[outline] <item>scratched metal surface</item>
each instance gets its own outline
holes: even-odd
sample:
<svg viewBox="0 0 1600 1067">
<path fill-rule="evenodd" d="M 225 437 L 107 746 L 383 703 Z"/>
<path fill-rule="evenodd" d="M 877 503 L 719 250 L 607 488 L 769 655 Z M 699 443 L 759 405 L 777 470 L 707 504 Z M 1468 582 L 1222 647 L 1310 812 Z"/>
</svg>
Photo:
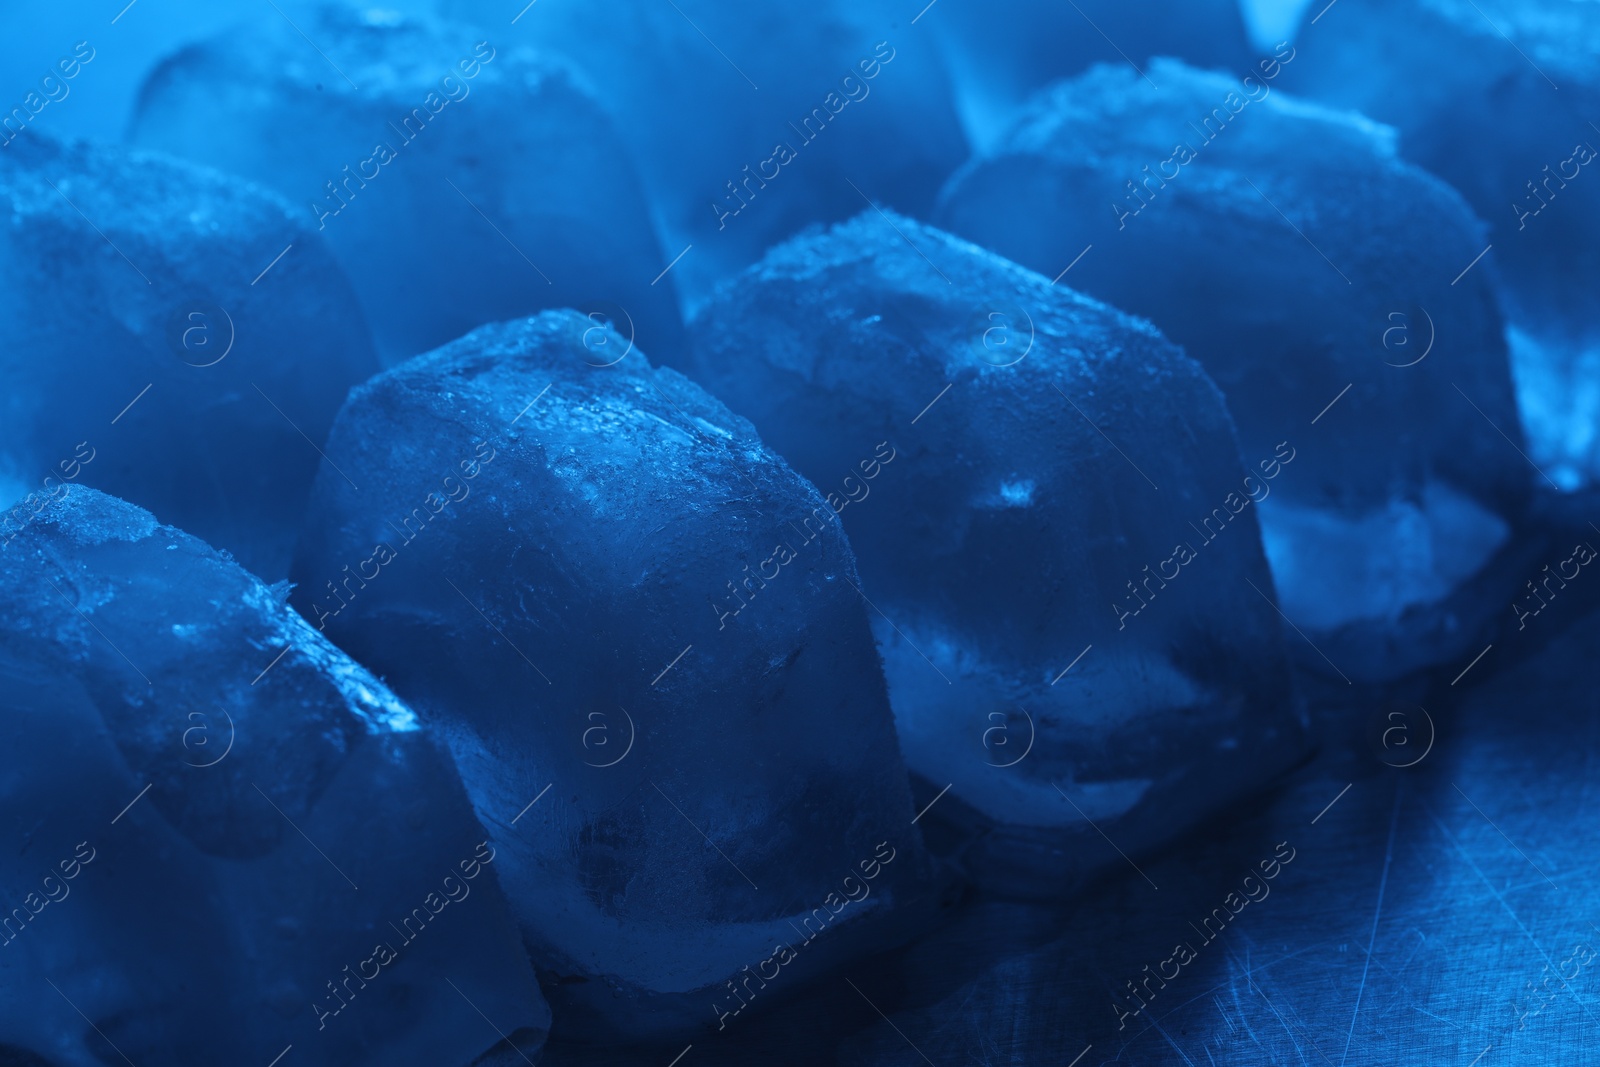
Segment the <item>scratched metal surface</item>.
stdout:
<svg viewBox="0 0 1600 1067">
<path fill-rule="evenodd" d="M 1600 1063 L 1600 798 L 1595 792 L 1598 696 L 1591 667 L 1600 651 L 1600 617 L 1591 617 L 1518 666 L 1485 679 L 1456 705 L 1435 704 L 1436 745 L 1420 763 L 1402 770 L 1381 765 L 1367 753 L 1330 749 L 1273 799 L 1158 861 L 1140 865 L 1159 890 L 1131 871 L 1099 888 L 1047 948 L 1001 961 L 926 1008 L 906 1011 L 847 1042 L 842 1062 L 856 1065 L 1071 1064 L 1208 1065 L 1298 1064 L 1498 1067 Z M 1209 945 L 1192 930 L 1282 840 L 1297 851 L 1259 902 L 1249 903 Z M 1198 955 L 1135 1016 L 1120 1018 L 1110 992 L 1162 965 L 1180 940 L 1194 944 Z"/>
<path fill-rule="evenodd" d="M 1140 1065 L 1496 1067 L 1600 1064 L 1600 798 L 1595 787 L 1600 701 L 1591 670 L 1600 654 L 1600 614 L 1552 635 L 1528 635 L 1521 656 L 1502 646 L 1455 687 L 1443 684 L 1425 698 L 1435 742 L 1421 761 L 1402 769 L 1426 748 L 1427 720 L 1403 702 L 1342 709 L 1350 727 L 1274 793 L 1226 814 L 1158 858 L 1123 864 L 1064 910 L 977 900 L 953 908 L 949 924 L 903 952 L 863 964 L 739 1025 L 695 1038 L 681 1065 L 842 1063 L 848 1067 Z M 1208 944 L 1195 930 L 1284 841 L 1295 856 Z M 683 1047 L 606 1051 L 555 1045 L 539 1065 L 666 1065 Z M 1112 992 L 1165 968 L 1180 941 L 1196 953 L 1136 1014 L 1120 1017 Z M 1406 725 L 1387 748 L 1375 744 L 1384 727 Z M 524 1063 L 503 1049 L 485 1063 Z M 1395 707 L 1412 709 L 1404 720 L 1389 717 Z"/>
</svg>

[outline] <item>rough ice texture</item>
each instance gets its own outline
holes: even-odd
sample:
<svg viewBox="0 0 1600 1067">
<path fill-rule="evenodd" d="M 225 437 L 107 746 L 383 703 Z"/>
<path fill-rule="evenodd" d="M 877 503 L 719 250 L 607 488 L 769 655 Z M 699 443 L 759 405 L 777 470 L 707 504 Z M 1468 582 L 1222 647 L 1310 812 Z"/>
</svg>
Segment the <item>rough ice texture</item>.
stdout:
<svg viewBox="0 0 1600 1067">
<path fill-rule="evenodd" d="M 1287 605 L 1311 606 L 1320 572 L 1339 571 L 1336 603 L 1319 605 L 1331 629 L 1349 623 L 1436 618 L 1439 596 L 1476 573 L 1501 545 L 1535 475 L 1517 451 L 1520 435 L 1500 317 L 1484 271 L 1461 273 L 1484 249 L 1482 226 L 1454 190 L 1396 156 L 1392 129 L 1290 98 L 1259 75 L 1247 81 L 1162 60 L 1150 67 L 1160 93 L 1125 66 L 1103 66 L 1041 94 L 1024 109 L 998 148 L 964 167 L 946 189 L 940 215 L 956 232 L 1053 276 L 1072 263 L 1071 284 L 1156 322 L 1206 367 L 1227 395 L 1247 460 L 1288 439 L 1302 456 L 1261 511 L 1273 563 L 1290 558 L 1275 546 L 1312 525 L 1292 518 L 1291 505 L 1403 541 L 1414 564 L 1392 574 L 1367 568 L 1361 547 L 1274 570 Z M 1470 527 L 1440 538 L 1442 527 L 1467 519 Z M 1395 664 L 1352 664 L 1382 674 Z"/>
<path fill-rule="evenodd" d="M 664 265 L 628 149 L 594 98 L 563 60 L 516 45 L 500 27 L 485 40 L 466 29 L 380 11 L 325 4 L 298 25 L 328 55 L 325 61 L 286 20 L 264 7 L 258 24 L 245 25 L 178 52 L 159 65 L 144 87 L 129 138 L 251 177 L 288 197 L 302 220 L 323 233 L 359 292 L 381 349 L 392 363 L 443 343 L 480 324 L 549 307 L 572 306 L 599 312 L 647 341 L 676 343 L 680 327 L 671 276 L 650 285 Z"/>
<path fill-rule="evenodd" d="M 353 293 L 321 242 L 278 198 L 244 181 L 153 153 L 85 143 L 57 144 L 30 130 L 0 150 L 0 374 L 10 385 L 0 400 L 0 490 L 6 522 L 26 521 L 73 480 L 116 493 L 232 553 L 254 571 L 272 580 L 283 575 L 318 456 L 309 439 L 319 442 L 349 387 L 377 369 L 375 356 Z"/>
<path fill-rule="evenodd" d="M 984 151 L 1001 135 L 1010 112 L 1033 92 L 1060 78 L 1074 75 L 1099 62 L 1132 64 L 1145 70 L 1152 56 L 1178 56 L 1200 65 L 1246 70 L 1255 59 L 1247 44 L 1244 23 L 1236 0 L 1078 0 L 1074 3 L 1038 3 L 1033 0 L 942 0 L 918 22 L 937 36 L 955 79 L 963 122 L 973 146 Z"/>
<path fill-rule="evenodd" d="M 19 860 L 0 867 L 0 1048 L 28 1050 L 61 1067 L 101 1064 L 121 1053 L 140 1065 L 255 1061 L 293 1044 L 297 1062 L 332 1065 L 375 1059 L 424 1067 L 469 1063 L 496 1041 L 466 997 L 534 1052 L 550 1021 L 496 882 L 496 867 L 450 762 L 418 729 L 414 715 L 380 682 L 329 644 L 268 588 L 220 553 L 124 501 L 75 485 L 0 550 L 0 705 L 7 724 L 6 770 L 0 778 L 0 848 Z M 376 944 L 387 944 L 396 958 L 374 961 Z M 173 947 L 197 944 L 204 953 L 176 953 Z"/>
<path fill-rule="evenodd" d="M 1338 106 L 1353 108 L 1400 128 L 1402 154 L 1453 184 L 1488 223 L 1493 252 L 1486 259 L 1513 324 L 1512 341 L 1520 399 L 1535 461 L 1562 489 L 1600 477 L 1600 390 L 1600 325 L 1593 312 L 1600 271 L 1600 123 L 1600 4 L 1562 0 L 1355 0 L 1341 3 L 1305 30 L 1304 58 L 1284 78 L 1293 89 Z M 1395 50 L 1401 41 L 1427 41 L 1427 48 Z"/>
<path fill-rule="evenodd" d="M 292 831 L 283 816 L 303 820 L 354 747 L 368 734 L 417 730 L 414 715 L 381 685 L 337 651 L 284 603 L 287 590 L 270 590 L 228 558 L 133 506 L 94 491 L 71 486 L 26 526 L 4 549 L 0 601 L 12 640 L 23 642 L 39 673 L 79 673 L 133 771 L 153 782 L 151 800 L 198 849 L 237 859 L 270 853 Z M 250 782 L 271 768 L 282 816 L 261 803 Z M 221 757 L 225 748 L 231 757 L 207 775 L 195 774 L 193 766 Z M 272 685 L 256 685 L 271 666 Z"/>
<path fill-rule="evenodd" d="M 638 156 L 669 258 L 692 243 L 694 247 L 672 271 L 690 307 L 705 299 L 712 284 L 756 260 L 767 247 L 812 222 L 843 219 L 861 209 L 864 196 L 918 214 L 930 209 L 940 183 L 967 153 L 942 60 L 925 31 L 933 12 L 915 26 L 900 0 L 817 0 L 804 4 L 729 5 L 719 0 L 640 3 L 635 0 L 542 0 L 518 22 L 514 30 L 578 63 Z M 510 17 L 499 0 L 441 0 L 441 9 L 494 28 Z"/>
<path fill-rule="evenodd" d="M 867 213 L 846 224 L 795 238 L 724 288 L 691 325 L 692 375 L 741 413 L 838 508 L 858 554 L 906 760 L 933 793 L 954 783 L 927 816 L 984 828 L 970 858 L 978 877 L 1035 893 L 1060 893 L 1074 876 L 1114 861 L 1089 818 L 1130 851 L 1146 849 L 1286 768 L 1304 746 L 1253 509 L 1245 497 L 1248 483 L 1222 397 L 1201 369 L 1150 327 L 910 218 Z"/>
<path fill-rule="evenodd" d="M 502 856 L 498 866 L 564 1028 L 589 1039 L 712 1025 L 741 1004 L 726 985 L 808 931 L 817 943 L 798 949 L 769 998 L 821 967 L 881 944 L 885 916 L 917 891 L 926 871 L 853 559 L 841 527 L 818 492 L 763 446 L 750 426 L 674 371 L 654 370 L 619 338 L 570 310 L 488 327 L 382 374 L 353 392 L 328 441 L 329 461 L 362 474 L 359 491 L 327 469 L 294 568 L 297 607 L 395 687 L 450 744 L 476 807 Z M 899 858 L 819 937 L 806 921 L 884 841 Z"/>
</svg>

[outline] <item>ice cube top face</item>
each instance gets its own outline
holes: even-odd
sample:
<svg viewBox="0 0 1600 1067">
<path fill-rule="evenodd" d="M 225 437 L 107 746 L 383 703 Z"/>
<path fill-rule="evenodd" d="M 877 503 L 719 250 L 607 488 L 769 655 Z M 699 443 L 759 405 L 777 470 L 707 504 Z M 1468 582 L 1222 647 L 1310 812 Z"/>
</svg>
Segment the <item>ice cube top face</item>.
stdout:
<svg viewBox="0 0 1600 1067">
<path fill-rule="evenodd" d="M 573 312 L 490 326 L 382 374 L 354 391 L 328 439 L 328 461 L 294 570 L 298 609 L 394 686 L 449 743 L 480 815 L 504 857 L 498 866 L 541 967 L 604 980 L 560 987 L 624 1029 L 652 1003 L 712 987 L 772 954 L 773 938 L 793 940 L 796 927 L 884 842 L 902 858 L 847 918 L 873 916 L 908 885 L 919 851 L 899 754 L 849 545 L 822 496 L 762 445 L 748 424 L 675 372 L 654 369 L 607 326 Z M 867 934 L 830 943 L 864 952 Z"/>
<path fill-rule="evenodd" d="M 263 1048 L 291 1045 L 307 1064 L 346 1064 L 374 1054 L 405 1064 L 466 1063 L 492 1043 L 468 997 L 533 1051 L 550 1021 L 493 874 L 494 857 L 448 758 L 424 736 L 411 712 L 376 678 L 334 648 L 270 590 L 229 558 L 125 501 L 72 485 L 24 528 L 6 527 L 0 557 L 0 708 L 6 723 L 7 767 L 0 779 L 0 840 L 17 860 L 0 869 L 0 899 L 4 899 L 1 1041 L 60 1063 L 100 1062 L 87 1050 L 108 1040 L 133 1062 L 246 1062 Z M 197 955 L 173 951 L 189 943 L 207 946 Z"/>
<path fill-rule="evenodd" d="M 1203 67 L 1246 67 L 1251 61 L 1239 4 L 1231 0 L 1084 0 L 1072 5 L 1037 4 L 1031 0 L 940 0 L 938 16 L 919 23 L 937 36 L 949 61 L 957 88 L 962 118 L 975 149 L 987 149 L 1004 130 L 1009 112 L 1034 91 L 1060 78 L 1075 75 L 1096 63 L 1131 61 L 1144 68 L 1151 56 L 1177 56 Z"/>
<path fill-rule="evenodd" d="M 755 261 L 767 247 L 813 222 L 843 219 L 864 207 L 863 195 L 917 214 L 930 211 L 940 182 L 968 152 L 944 65 L 925 21 L 909 26 L 912 14 L 885 0 L 831 0 L 795 5 L 730 5 L 718 0 L 639 4 L 634 0 L 542 0 L 514 25 L 510 38 L 561 53 L 581 68 L 639 162 L 669 258 L 692 242 L 694 249 L 673 269 L 687 306 L 696 306 L 717 282 Z M 507 19 L 496 0 L 444 0 L 444 11 L 495 28 Z"/>
<path fill-rule="evenodd" d="M 1437 180 L 1396 158 L 1390 129 L 1286 97 L 1261 70 L 1243 79 L 1158 61 L 1149 72 L 1160 92 L 1127 68 L 1102 67 L 1041 94 L 1024 109 L 1000 149 L 962 169 L 946 189 L 941 216 L 954 231 L 1053 277 L 1074 260 L 1070 283 L 1121 308 L 1149 316 L 1206 368 L 1227 396 L 1247 457 L 1288 436 L 1318 435 L 1329 443 L 1306 447 L 1299 475 L 1282 486 L 1280 499 L 1355 510 L 1375 510 L 1396 496 L 1415 496 L 1431 478 L 1444 479 L 1494 510 L 1515 507 L 1532 475 L 1514 449 L 1484 424 L 1486 416 L 1515 441 L 1520 435 L 1499 315 L 1483 271 L 1462 272 L 1486 249 L 1481 227 L 1458 196 Z M 1290 47 L 1263 69 L 1280 72 L 1293 61 Z M 1351 391 L 1311 429 L 1311 422 L 1348 385 Z"/>
<path fill-rule="evenodd" d="M 0 236 L 0 369 L 8 382 L 0 440 L 0 494 L 8 521 L 26 521 L 70 483 L 88 484 L 119 494 L 227 550 L 269 581 L 282 576 L 317 459 L 316 448 L 349 386 L 376 370 L 376 360 L 353 292 L 310 228 L 291 219 L 283 202 L 247 182 L 151 153 L 78 143 L 60 146 L 31 132 L 0 153 L 0 208 L 7 222 Z"/>
<path fill-rule="evenodd" d="M 1223 399 L 1202 371 L 1150 327 L 957 239 L 908 219 L 870 212 L 824 233 L 795 238 L 724 288 L 691 325 L 693 375 L 756 425 L 764 438 L 822 490 L 844 523 L 859 557 L 907 763 L 936 789 L 953 782 L 951 809 L 965 804 L 993 825 L 1064 835 L 1086 830 L 1085 815 L 1150 842 L 1162 833 L 1146 816 L 1158 810 L 1170 831 L 1173 788 L 1192 814 L 1284 766 L 1301 743 L 1252 503 L 1292 474 L 1298 445 L 1286 440 L 1242 463 Z M 1067 861 L 1081 870 L 1098 860 L 1098 851 L 1072 847 Z M 1033 877 L 1060 885 L 1059 870 L 1043 860 Z M 1219 610 L 1230 619 L 1226 644 L 1214 630 Z"/>
<path fill-rule="evenodd" d="M 644 341 L 675 343 L 681 328 L 670 275 L 651 285 L 664 265 L 628 148 L 572 67 L 551 53 L 532 51 L 513 37 L 384 12 L 324 4 L 302 26 L 326 55 L 325 59 L 285 20 L 265 7 L 259 20 L 187 48 L 166 59 L 146 81 L 129 139 L 248 177 L 285 196 L 299 219 L 326 239 L 359 292 L 383 356 L 391 364 L 441 344 L 478 325 L 548 307 L 601 308 Z"/>
</svg>

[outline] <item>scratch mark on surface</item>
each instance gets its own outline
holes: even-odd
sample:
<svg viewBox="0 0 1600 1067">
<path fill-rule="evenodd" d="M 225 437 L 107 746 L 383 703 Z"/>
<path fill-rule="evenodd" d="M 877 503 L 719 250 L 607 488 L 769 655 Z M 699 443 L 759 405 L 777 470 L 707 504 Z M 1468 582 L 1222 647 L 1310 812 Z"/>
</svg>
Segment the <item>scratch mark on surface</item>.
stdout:
<svg viewBox="0 0 1600 1067">
<path fill-rule="evenodd" d="M 1425 936 L 1414 926 L 1410 932 L 1416 934 L 1421 940 L 1404 962 L 1397 969 L 1391 970 L 1369 953 L 1369 959 L 1380 968 L 1383 973 L 1392 980 L 1396 988 L 1386 1007 L 1379 1012 L 1380 1016 L 1390 1014 L 1397 1009 L 1401 1000 L 1408 996 L 1415 998 L 1415 994 L 1401 978 L 1425 943 Z"/>
<path fill-rule="evenodd" d="M 1287 1021 L 1274 1005 L 1270 1001 L 1262 990 L 1252 982 L 1251 987 L 1260 997 L 1277 1018 L 1285 1033 L 1289 1036 L 1299 1060 L 1305 1067 L 1309 1067 L 1300 1042 Z"/>
<path fill-rule="evenodd" d="M 1371 962 L 1372 952 L 1380 920 L 1393 851 L 1402 797 L 1401 785 L 1397 779 L 1395 799 L 1374 915 L 1357 999 L 1347 1036 L 1346 1044 L 1340 1062 L 1340 1067 L 1345 1064 L 1360 1010 Z"/>
<path fill-rule="evenodd" d="M 1218 996 L 1213 996 L 1213 1000 L 1222 1019 L 1229 1027 L 1230 1033 L 1235 1032 L 1237 1028 Z"/>
<path fill-rule="evenodd" d="M 1240 1013 L 1242 1023 L 1259 1046 L 1260 1041 L 1251 1029 L 1238 996 L 1237 986 L 1231 977 L 1197 993 L 1192 997 L 1178 1004 L 1168 1013 L 1169 1017 L 1211 995 L 1225 988 L 1230 988 L 1237 1009 Z M 1264 971 L 1281 963 L 1297 959 L 1320 947 L 1325 943 L 1306 944 L 1295 951 L 1287 953 L 1253 969 L 1257 971 Z M 1125 1050 L 1130 1045 L 1142 1038 L 1152 1027 L 1147 1023 L 1144 1028 L 1125 1040 L 1121 1046 Z"/>
<path fill-rule="evenodd" d="M 1425 1015 L 1464 1033 L 1466 1029 L 1458 1025 L 1447 1020 L 1442 1017 L 1414 1005 L 1409 1005 L 1413 1010 Z"/>
<path fill-rule="evenodd" d="M 1452 782 L 1452 786 L 1461 797 L 1466 800 L 1505 841 L 1514 850 L 1554 889 L 1560 890 L 1544 871 L 1518 846 L 1511 839 L 1473 800 L 1464 793 L 1456 783 Z"/>
<path fill-rule="evenodd" d="M 1152 1017 L 1151 1021 L 1152 1025 L 1157 1031 L 1167 1042 L 1183 1059 L 1185 1063 L 1192 1067 L 1197 1067 L 1192 1060 L 1175 1042 L 1160 1025 L 1159 1020 Z"/>
<path fill-rule="evenodd" d="M 1267 1005 L 1279 1019 L 1290 1036 L 1303 1063 L 1307 1062 L 1302 1050 L 1301 1044 L 1295 1036 L 1288 1021 L 1276 1007 L 1268 1000 L 1264 991 L 1256 984 L 1256 991 Z M 1331 1067 L 1333 1063 L 1314 1041 L 1308 1035 L 1305 1042 Z M 1302 1020 L 1300 1025 L 1303 1032 L 1306 1028 Z"/>
</svg>

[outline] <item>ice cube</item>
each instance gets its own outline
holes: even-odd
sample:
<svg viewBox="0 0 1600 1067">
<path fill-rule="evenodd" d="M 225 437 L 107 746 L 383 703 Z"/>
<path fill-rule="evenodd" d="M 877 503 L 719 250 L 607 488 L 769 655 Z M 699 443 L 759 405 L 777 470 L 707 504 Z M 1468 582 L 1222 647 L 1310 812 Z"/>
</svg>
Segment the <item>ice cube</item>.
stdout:
<svg viewBox="0 0 1600 1067">
<path fill-rule="evenodd" d="M 8 219 L 0 241 L 0 371 L 9 385 L 0 442 L 0 500 L 12 522 L 38 513 L 65 484 L 77 481 L 119 494 L 217 545 L 269 580 L 282 577 L 317 459 L 317 448 L 348 388 L 377 369 L 376 359 L 353 292 L 324 246 L 275 196 L 232 177 L 147 152 L 84 143 L 58 144 L 32 130 L 0 150 L 0 205 Z"/>
<path fill-rule="evenodd" d="M 926 786 L 929 819 L 963 824 L 980 838 L 968 856 L 976 876 L 1009 890 L 1054 896 L 1088 870 L 1123 861 L 1094 827 L 1131 853 L 1145 850 L 1272 777 L 1303 753 L 1305 724 L 1296 709 L 1253 506 L 1294 475 L 1295 446 L 1251 454 L 1245 468 L 1222 397 L 1203 371 L 1149 326 L 957 239 L 903 217 L 867 212 L 852 221 L 781 245 L 719 294 L 691 324 L 692 374 L 744 416 L 837 508 L 856 550 L 906 761 Z"/>
<path fill-rule="evenodd" d="M 1289 616 L 1313 638 L 1290 646 L 1328 676 L 1382 678 L 1415 669 L 1415 641 L 1370 656 L 1364 634 L 1434 627 L 1445 613 L 1444 597 L 1490 565 L 1537 476 L 1519 452 L 1521 438 L 1499 312 L 1484 272 L 1465 270 L 1484 249 L 1482 226 L 1453 189 L 1396 156 L 1392 129 L 1287 96 L 1272 84 L 1297 58 L 1291 54 L 1243 79 L 1159 59 L 1150 69 L 1160 93 L 1123 66 L 1102 66 L 1035 97 L 993 154 L 972 161 L 948 185 L 940 216 L 955 231 L 1054 278 L 1069 266 L 1072 285 L 1156 322 L 1203 364 L 1226 393 L 1247 460 L 1288 441 L 1301 457 L 1260 510 L 1267 547 Z M 1373 568 L 1364 532 L 1401 546 L 1407 564 Z M 1482 618 L 1454 626 L 1452 656 L 1474 640 Z"/>
<path fill-rule="evenodd" d="M 930 211 L 940 183 L 965 157 L 966 147 L 941 56 L 926 28 L 939 9 L 910 25 L 916 9 L 897 0 L 827 0 L 800 5 L 730 5 L 720 0 L 638 3 L 634 0 L 543 0 L 517 17 L 509 33 L 565 55 L 580 65 L 639 159 L 668 257 L 682 256 L 670 272 L 691 308 L 707 296 L 712 285 L 757 259 L 767 247 L 812 222 L 843 219 L 863 208 L 867 198 L 915 213 Z M 500 0 L 440 0 L 442 9 L 499 30 L 510 16 Z"/>
<path fill-rule="evenodd" d="M 747 1000 L 759 1007 L 827 965 L 877 947 L 925 881 L 918 834 L 849 544 L 823 497 L 762 444 L 750 426 L 674 371 L 652 370 L 642 353 L 574 311 L 485 327 L 358 386 L 336 423 L 294 571 L 298 609 L 386 679 L 449 743 L 480 817 L 491 832 L 498 868 L 564 1030 L 587 1039 L 730 1025 Z M 359 491 L 336 474 L 332 463 L 354 475 Z"/>
<path fill-rule="evenodd" d="M 1493 252 L 1478 269 L 1490 266 L 1512 324 L 1512 353 L 1532 459 L 1563 490 L 1600 477 L 1600 443 L 1593 430 L 1600 417 L 1600 398 L 1592 384 L 1600 373 L 1600 324 L 1593 313 L 1595 292 L 1600 286 L 1600 179 L 1594 175 L 1600 148 L 1600 77 L 1600 5 L 1566 0 L 1347 0 L 1301 28 L 1303 58 L 1284 77 L 1293 89 L 1399 127 L 1403 155 L 1452 183 L 1490 225 L 1479 249 L 1492 242 Z M 1395 41 L 1418 42 L 1394 63 L 1373 63 Z"/>
<path fill-rule="evenodd" d="M 500 26 L 484 40 L 465 29 L 384 11 L 326 4 L 292 24 L 263 7 L 259 21 L 175 53 L 151 74 L 129 138 L 247 176 L 282 193 L 303 221 L 323 234 L 357 287 L 383 354 L 393 363 L 443 343 L 480 324 L 548 307 L 574 306 L 614 320 L 620 331 L 675 344 L 680 327 L 670 276 L 651 285 L 664 265 L 628 149 L 577 74 L 565 62 L 515 44 Z"/>
<path fill-rule="evenodd" d="M 0 869 L 0 1049 L 25 1049 L 59 1064 L 265 1062 L 292 1044 L 296 1063 L 467 1063 L 500 1040 L 495 1026 L 535 1052 L 550 1021 L 496 881 L 497 862 L 448 758 L 422 733 L 414 715 L 376 678 L 332 647 L 271 590 L 220 553 L 124 501 L 75 485 L 67 489 L 0 550 L 0 699 L 9 738 L 0 780 L 0 847 L 19 860 Z"/>
</svg>

